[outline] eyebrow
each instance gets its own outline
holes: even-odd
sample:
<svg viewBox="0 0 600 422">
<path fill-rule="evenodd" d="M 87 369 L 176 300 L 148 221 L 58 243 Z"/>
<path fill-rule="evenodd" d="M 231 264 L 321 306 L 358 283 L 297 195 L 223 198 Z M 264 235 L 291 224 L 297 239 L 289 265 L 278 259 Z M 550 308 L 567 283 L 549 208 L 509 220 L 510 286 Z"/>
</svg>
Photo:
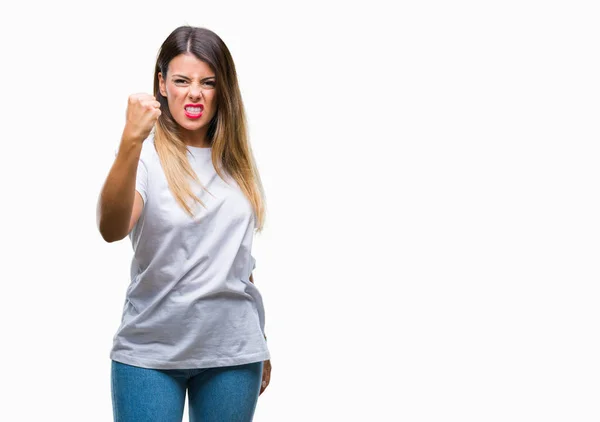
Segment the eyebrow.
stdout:
<svg viewBox="0 0 600 422">
<path fill-rule="evenodd" d="M 175 74 L 172 76 L 173 78 L 177 77 L 185 79 L 190 80 L 190 78 L 186 76 L 179 74 Z M 203 78 L 200 80 L 213 79 L 211 78 L 216 78 L 216 76 L 209 76 L 204 78 Z"/>
</svg>

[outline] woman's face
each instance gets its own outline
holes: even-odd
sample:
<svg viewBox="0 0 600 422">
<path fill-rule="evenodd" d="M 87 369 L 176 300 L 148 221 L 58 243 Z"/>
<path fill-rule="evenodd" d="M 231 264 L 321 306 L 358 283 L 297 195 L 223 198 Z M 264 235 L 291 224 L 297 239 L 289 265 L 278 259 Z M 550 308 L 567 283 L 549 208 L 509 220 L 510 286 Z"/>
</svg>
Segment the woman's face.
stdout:
<svg viewBox="0 0 600 422">
<path fill-rule="evenodd" d="M 182 127 L 182 135 L 189 140 L 204 139 L 208 129 L 208 125 L 216 112 L 216 79 L 214 73 L 208 64 L 200 60 L 191 54 L 180 54 L 171 60 L 169 64 L 166 77 L 159 72 L 159 81 L 160 93 L 167 98 L 169 110 L 175 120 Z"/>
</svg>

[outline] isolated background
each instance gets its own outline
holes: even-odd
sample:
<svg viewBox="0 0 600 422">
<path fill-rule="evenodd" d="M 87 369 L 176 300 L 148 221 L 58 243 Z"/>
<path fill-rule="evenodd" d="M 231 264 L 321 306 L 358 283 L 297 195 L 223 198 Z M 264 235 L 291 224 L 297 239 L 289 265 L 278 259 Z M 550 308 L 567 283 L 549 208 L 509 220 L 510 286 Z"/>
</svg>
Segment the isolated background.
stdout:
<svg viewBox="0 0 600 422">
<path fill-rule="evenodd" d="M 2 236 L 2 403 L 0 421 L 112 421 L 109 350 L 121 316 L 132 250 L 129 240 L 104 244 L 95 226 L 96 200 L 114 156 L 124 122 L 128 94 L 151 91 L 154 62 L 159 45 L 174 28 L 183 24 L 208 27 L 223 37 L 235 60 L 249 122 L 251 141 L 267 193 L 268 219 L 264 233 L 255 237 L 255 280 L 263 295 L 273 368 L 271 384 L 258 401 L 255 421 L 599 421 L 600 413 L 598 310 L 599 198 L 599 15 L 595 1 L 494 1 L 329 2 L 125 1 L 116 3 L 34 2 L 3 5 L 0 13 L 2 132 L 0 162 L 2 202 L 0 224 Z"/>
</svg>

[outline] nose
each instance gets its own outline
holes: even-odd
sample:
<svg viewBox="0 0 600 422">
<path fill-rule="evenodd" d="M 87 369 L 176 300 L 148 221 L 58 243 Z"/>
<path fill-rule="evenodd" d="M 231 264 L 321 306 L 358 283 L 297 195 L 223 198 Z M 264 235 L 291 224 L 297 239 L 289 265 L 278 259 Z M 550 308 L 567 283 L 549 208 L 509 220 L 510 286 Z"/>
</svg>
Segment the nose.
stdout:
<svg viewBox="0 0 600 422">
<path fill-rule="evenodd" d="M 202 94 L 202 91 L 199 85 L 191 84 L 190 87 L 189 91 L 189 95 L 190 99 L 194 102 L 197 102 L 200 98 Z"/>
</svg>

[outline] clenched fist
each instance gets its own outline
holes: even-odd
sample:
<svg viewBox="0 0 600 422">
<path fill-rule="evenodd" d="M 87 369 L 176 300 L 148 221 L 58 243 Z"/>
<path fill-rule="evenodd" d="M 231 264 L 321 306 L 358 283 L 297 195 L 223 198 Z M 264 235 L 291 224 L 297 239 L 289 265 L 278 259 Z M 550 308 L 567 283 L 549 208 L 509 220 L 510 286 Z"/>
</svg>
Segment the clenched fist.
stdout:
<svg viewBox="0 0 600 422">
<path fill-rule="evenodd" d="M 128 104 L 126 115 L 126 123 L 123 133 L 123 137 L 131 140 L 135 140 L 141 142 L 147 138 L 161 113 L 160 108 L 160 104 L 153 95 L 142 93 L 129 95 Z"/>
</svg>

